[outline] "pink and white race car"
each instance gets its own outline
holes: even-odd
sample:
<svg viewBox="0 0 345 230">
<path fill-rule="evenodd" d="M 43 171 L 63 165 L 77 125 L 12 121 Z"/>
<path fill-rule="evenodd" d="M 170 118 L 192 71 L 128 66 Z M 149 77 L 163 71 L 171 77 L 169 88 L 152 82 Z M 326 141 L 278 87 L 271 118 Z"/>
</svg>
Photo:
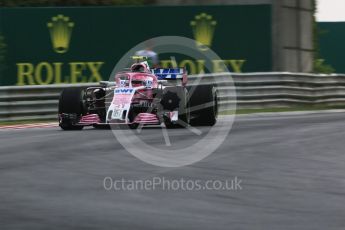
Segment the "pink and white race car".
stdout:
<svg viewBox="0 0 345 230">
<path fill-rule="evenodd" d="M 107 126 L 112 124 L 127 125 L 131 128 L 135 129 L 140 125 L 159 125 L 164 123 L 167 128 L 186 127 L 190 125 L 196 126 L 200 125 L 207 126 L 212 126 L 216 123 L 218 114 L 218 100 L 216 88 L 212 85 L 207 85 L 187 86 L 187 74 L 184 68 L 151 69 L 144 57 L 134 57 L 137 61 L 131 66 L 130 70 L 117 73 L 114 82 L 100 82 L 100 86 L 83 89 L 79 88 L 67 88 L 63 90 L 60 96 L 58 113 L 59 125 L 63 130 L 79 130 L 86 126 L 92 126 L 96 127 Z"/>
</svg>

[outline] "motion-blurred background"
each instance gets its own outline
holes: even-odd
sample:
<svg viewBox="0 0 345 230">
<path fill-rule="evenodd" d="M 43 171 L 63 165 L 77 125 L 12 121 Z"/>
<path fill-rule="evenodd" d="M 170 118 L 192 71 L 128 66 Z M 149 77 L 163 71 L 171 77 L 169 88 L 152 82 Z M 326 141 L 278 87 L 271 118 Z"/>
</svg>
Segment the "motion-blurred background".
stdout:
<svg viewBox="0 0 345 230">
<path fill-rule="evenodd" d="M 56 115 L 57 97 L 61 88 L 50 87 L 49 94 L 42 94 L 45 88 L 30 91 L 24 86 L 33 85 L 88 84 L 109 79 L 113 67 L 126 52 L 139 43 L 160 36 L 181 36 L 196 40 L 195 47 L 191 47 L 202 54 L 213 49 L 221 59 L 212 61 L 210 71 L 205 68 L 206 63 L 202 58 L 197 60 L 177 54 L 171 59 L 172 54 L 158 54 L 160 67 L 178 66 L 186 67 L 190 74 L 224 72 L 223 63 L 233 75 L 237 89 L 237 102 L 240 108 L 261 108 L 265 99 L 265 107 L 285 107 L 310 105 L 317 106 L 344 106 L 345 91 L 339 88 L 343 84 L 340 78 L 332 79 L 330 75 L 326 75 L 333 83 L 327 82 L 317 85 L 318 78 L 306 79 L 297 74 L 288 75 L 294 80 L 293 86 L 319 87 L 337 86 L 337 96 L 328 92 L 316 93 L 299 88 L 281 88 L 286 85 L 281 74 L 285 72 L 319 74 L 345 73 L 345 42 L 345 22 L 328 20 L 341 12 L 341 7 L 345 7 L 341 1 L 309 0 L 219 0 L 215 1 L 179 0 L 71 0 L 0 0 L 0 86 L 13 86 L 25 88 L 8 88 L 0 90 L 4 96 L 1 100 L 4 111 L 0 116 L 0 120 L 11 120 L 13 113 L 24 115 L 20 119 L 28 118 L 28 114 L 51 118 Z M 246 74 L 261 73 L 257 84 L 243 84 Z M 258 87 L 266 92 L 249 92 L 250 88 L 245 92 L 239 87 Z M 267 92 L 267 86 L 276 85 L 275 91 Z M 31 106 L 39 106 L 40 110 L 32 111 Z M 22 101 L 22 107 L 18 108 L 18 101 Z M 154 44 L 150 44 L 148 49 L 154 49 Z M 272 72 L 279 76 L 272 78 Z M 18 97 L 26 93 L 30 96 Z M 40 105 L 32 100 L 40 100 Z M 237 75 L 242 80 L 236 81 Z M 333 87 L 330 92 L 336 92 Z M 8 96 L 15 94 L 12 98 Z"/>
<path fill-rule="evenodd" d="M 318 6 L 316 0 L 283 1 L 259 0 L 180 1 L 148 0 L 74 0 L 70 1 L 58 0 L 0 0 L 0 41 L 1 85 L 22 85 L 91 82 L 108 79 L 112 68 L 123 54 L 137 44 L 153 37 L 169 35 L 182 36 L 197 40 L 216 52 L 232 72 L 257 72 L 280 71 L 330 73 L 345 73 L 345 68 L 341 61 L 345 59 L 344 52 L 345 22 L 316 22 L 314 15 Z M 204 71 L 201 61 L 181 57 L 177 61 L 177 65 L 186 66 L 192 75 Z M 162 66 L 172 65 L 167 58 L 163 56 L 160 61 Z M 221 69 L 214 68 L 214 72 L 221 72 Z M 92 67 L 97 72 L 92 73 Z"/>
</svg>

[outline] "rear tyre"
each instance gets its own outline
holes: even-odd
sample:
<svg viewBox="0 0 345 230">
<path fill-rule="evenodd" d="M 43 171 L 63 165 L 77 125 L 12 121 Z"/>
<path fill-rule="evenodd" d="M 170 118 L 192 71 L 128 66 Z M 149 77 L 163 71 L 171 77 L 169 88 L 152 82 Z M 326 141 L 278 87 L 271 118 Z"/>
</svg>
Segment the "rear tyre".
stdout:
<svg viewBox="0 0 345 230">
<path fill-rule="evenodd" d="M 218 112 L 218 101 L 217 90 L 214 85 L 201 85 L 197 86 L 189 86 L 188 89 L 190 93 L 189 103 L 192 111 L 191 114 L 191 119 L 190 124 L 193 126 L 213 126 L 217 122 Z"/>
<path fill-rule="evenodd" d="M 190 119 L 190 115 L 188 99 L 188 91 L 183 87 L 168 87 L 164 89 L 161 102 L 162 107 L 164 112 L 167 112 L 178 111 L 178 121 L 176 122 L 172 122 L 168 117 L 164 117 L 164 123 L 166 127 L 167 128 L 171 129 L 172 128 L 181 128 L 186 127 L 189 125 Z"/>
<path fill-rule="evenodd" d="M 59 126 L 64 130 L 80 130 L 84 127 L 80 125 L 76 125 L 78 122 L 80 118 L 84 113 L 83 102 L 83 90 L 79 88 L 65 88 L 60 95 L 59 102 Z"/>
</svg>

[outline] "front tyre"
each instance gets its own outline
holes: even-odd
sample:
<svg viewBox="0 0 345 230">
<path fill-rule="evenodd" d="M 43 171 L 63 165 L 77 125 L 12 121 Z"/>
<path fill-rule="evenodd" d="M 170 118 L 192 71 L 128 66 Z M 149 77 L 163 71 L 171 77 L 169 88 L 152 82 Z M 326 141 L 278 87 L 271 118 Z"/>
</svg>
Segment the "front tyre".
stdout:
<svg viewBox="0 0 345 230">
<path fill-rule="evenodd" d="M 66 88 L 61 92 L 59 100 L 59 126 L 64 130 L 79 130 L 83 129 L 83 126 L 77 124 L 80 118 L 84 113 L 83 98 L 83 90 L 79 88 Z"/>
</svg>

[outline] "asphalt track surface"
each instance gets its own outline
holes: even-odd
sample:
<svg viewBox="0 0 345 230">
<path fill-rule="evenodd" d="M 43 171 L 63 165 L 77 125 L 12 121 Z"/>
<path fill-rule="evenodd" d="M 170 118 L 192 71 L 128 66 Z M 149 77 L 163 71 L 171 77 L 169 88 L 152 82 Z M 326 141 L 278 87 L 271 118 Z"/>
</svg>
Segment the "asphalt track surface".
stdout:
<svg viewBox="0 0 345 230">
<path fill-rule="evenodd" d="M 147 164 L 130 155 L 117 141 L 110 130 L 99 130 L 89 129 L 81 131 L 65 132 L 55 128 L 15 130 L 0 130 L 0 229 L 169 229 L 304 229 L 345 229 L 345 114 L 340 113 L 297 115 L 247 116 L 237 117 L 232 130 L 226 141 L 210 156 L 195 164 L 179 168 L 163 168 Z M 183 178 L 194 180 L 226 180 L 238 177 L 242 182 L 240 190 L 165 191 L 161 189 L 125 191 L 105 190 L 103 184 L 104 178 L 108 176 L 117 179 L 148 179 L 156 177 L 164 177 L 170 180 Z M 162 135 L 159 129 L 143 129 L 141 136 L 154 145 Z M 188 142 L 191 134 L 179 129 L 170 131 L 171 135 L 182 141 Z"/>
</svg>

